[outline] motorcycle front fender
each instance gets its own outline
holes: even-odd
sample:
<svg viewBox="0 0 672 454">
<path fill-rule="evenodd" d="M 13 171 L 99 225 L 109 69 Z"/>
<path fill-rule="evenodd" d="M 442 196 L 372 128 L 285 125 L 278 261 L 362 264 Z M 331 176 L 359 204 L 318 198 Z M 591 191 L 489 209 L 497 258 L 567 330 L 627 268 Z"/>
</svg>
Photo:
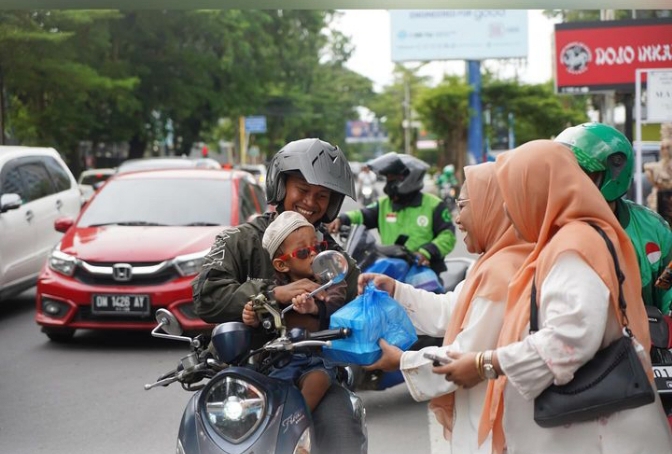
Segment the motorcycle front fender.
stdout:
<svg viewBox="0 0 672 454">
<path fill-rule="evenodd" d="M 204 409 L 204 393 L 208 388 L 195 393 L 186 406 L 179 429 L 178 438 L 184 449 L 184 454 L 248 454 L 260 452 L 271 452 L 279 454 L 292 454 L 300 437 L 306 430 L 310 431 L 311 440 L 314 440 L 313 426 L 309 411 L 300 392 L 296 387 L 281 380 L 276 380 L 243 368 L 231 368 L 220 373 L 214 380 L 231 371 L 237 372 L 254 385 L 263 390 L 267 398 L 267 412 L 262 422 L 252 434 L 238 443 L 234 443 L 220 436 L 207 419 Z"/>
</svg>

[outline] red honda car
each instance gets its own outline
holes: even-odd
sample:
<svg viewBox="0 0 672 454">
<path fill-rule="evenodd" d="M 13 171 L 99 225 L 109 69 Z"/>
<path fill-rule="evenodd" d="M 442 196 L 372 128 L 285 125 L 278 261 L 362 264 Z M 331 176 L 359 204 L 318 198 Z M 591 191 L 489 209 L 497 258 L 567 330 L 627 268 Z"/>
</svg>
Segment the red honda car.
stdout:
<svg viewBox="0 0 672 454">
<path fill-rule="evenodd" d="M 37 283 L 36 321 L 52 341 L 67 341 L 80 329 L 151 330 L 155 325 L 154 315 L 158 308 L 166 307 L 176 315 L 185 330 L 192 332 L 207 330 L 212 327 L 201 320 L 193 311 L 191 282 L 198 272 L 217 234 L 226 226 L 235 226 L 266 210 L 265 192 L 248 172 L 204 169 L 177 169 L 134 172 L 115 175 L 96 193 L 77 218 L 59 218 L 54 227 L 65 234 L 60 243 L 56 245 L 43 267 Z"/>
</svg>

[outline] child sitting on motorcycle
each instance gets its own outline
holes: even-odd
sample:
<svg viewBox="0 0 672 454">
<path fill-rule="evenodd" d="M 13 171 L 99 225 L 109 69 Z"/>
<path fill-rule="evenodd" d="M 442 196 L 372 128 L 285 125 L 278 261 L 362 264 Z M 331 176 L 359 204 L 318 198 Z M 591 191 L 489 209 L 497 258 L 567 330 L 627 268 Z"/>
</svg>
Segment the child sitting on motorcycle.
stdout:
<svg viewBox="0 0 672 454">
<path fill-rule="evenodd" d="M 264 233 L 261 245 L 270 255 L 276 274 L 277 285 L 282 285 L 304 279 L 315 279 L 311 267 L 314 257 L 320 252 L 326 249 L 326 242 L 318 242 L 314 226 L 302 215 L 293 211 L 284 211 L 271 223 Z M 282 367 L 274 367 L 269 376 L 293 382 L 300 390 L 311 412 L 315 409 L 328 389 L 336 378 L 336 367 L 318 354 L 301 353 L 293 353 L 290 363 Z M 293 297 L 292 302 L 294 310 L 285 315 L 286 324 L 288 329 L 299 327 L 312 332 L 328 328 L 330 314 L 345 304 L 347 283 L 341 282 L 320 293 L 313 298 L 307 293 Z M 260 320 L 254 311 L 252 302 L 247 302 L 243 310 L 242 319 L 247 326 L 258 327 Z"/>
</svg>

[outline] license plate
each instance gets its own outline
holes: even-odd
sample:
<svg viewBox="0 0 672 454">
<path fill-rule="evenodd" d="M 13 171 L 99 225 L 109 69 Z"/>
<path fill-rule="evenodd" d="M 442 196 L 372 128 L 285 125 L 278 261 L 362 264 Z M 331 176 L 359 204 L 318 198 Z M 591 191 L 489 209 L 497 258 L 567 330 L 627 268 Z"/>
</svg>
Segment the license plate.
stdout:
<svg viewBox="0 0 672 454">
<path fill-rule="evenodd" d="M 672 379 L 672 366 L 654 366 L 653 369 L 654 377 L 657 378 Z"/>
<path fill-rule="evenodd" d="M 102 314 L 121 315 L 125 314 L 134 315 L 148 315 L 150 312 L 150 300 L 149 295 L 127 294 L 97 294 L 93 296 L 92 311 L 95 314 Z"/>
</svg>

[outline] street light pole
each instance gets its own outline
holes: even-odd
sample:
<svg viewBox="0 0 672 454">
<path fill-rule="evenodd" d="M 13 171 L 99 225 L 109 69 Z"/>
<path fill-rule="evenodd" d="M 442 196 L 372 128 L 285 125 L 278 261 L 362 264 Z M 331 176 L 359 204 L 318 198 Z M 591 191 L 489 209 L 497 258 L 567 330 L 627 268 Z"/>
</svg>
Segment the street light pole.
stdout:
<svg viewBox="0 0 672 454">
<path fill-rule="evenodd" d="M 405 154 L 410 154 L 410 130 L 411 126 L 410 103 L 410 88 L 409 77 L 407 73 L 405 73 L 404 78 L 404 119 L 405 117 L 404 124 Z"/>
</svg>

